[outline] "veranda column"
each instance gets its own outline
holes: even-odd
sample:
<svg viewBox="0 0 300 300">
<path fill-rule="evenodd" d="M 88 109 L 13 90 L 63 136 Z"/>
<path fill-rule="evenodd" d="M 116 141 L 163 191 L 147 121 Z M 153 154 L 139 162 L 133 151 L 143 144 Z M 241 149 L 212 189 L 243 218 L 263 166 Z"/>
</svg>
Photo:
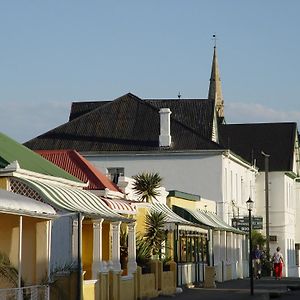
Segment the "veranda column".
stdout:
<svg viewBox="0 0 300 300">
<path fill-rule="evenodd" d="M 215 230 L 214 232 L 213 230 L 213 240 L 214 256 L 214 261 L 215 265 L 218 265 L 221 259 L 220 254 L 221 251 L 220 246 L 221 248 L 220 241 L 220 232 L 219 230 Z"/>
<path fill-rule="evenodd" d="M 220 250 L 221 248 L 220 258 L 221 256 L 222 270 L 222 276 L 221 280 L 223 281 L 226 280 L 226 269 L 227 251 L 227 242 L 226 231 L 221 231 L 220 246 L 221 244 Z"/>
<path fill-rule="evenodd" d="M 111 228 L 112 246 L 112 267 L 113 271 L 121 271 L 120 254 L 120 226 L 121 222 L 115 222 L 111 223 Z"/>
<path fill-rule="evenodd" d="M 47 226 L 48 242 L 47 240 L 48 244 L 48 250 L 47 257 L 48 271 L 47 269 L 48 275 L 47 273 L 48 277 L 50 283 L 51 269 L 51 244 L 52 228 L 52 220 L 50 220 L 47 222 Z"/>
<path fill-rule="evenodd" d="M 239 278 L 243 278 L 243 253 L 244 249 L 243 244 L 243 236 L 240 234 L 238 234 L 237 237 L 237 244 L 238 266 L 238 276 Z"/>
<path fill-rule="evenodd" d="M 78 259 L 78 227 L 78 223 L 77 219 L 73 219 L 72 225 L 73 225 L 72 243 L 72 256 L 74 261 Z"/>
<path fill-rule="evenodd" d="M 102 224 L 104 220 L 102 219 L 98 219 L 100 220 L 93 220 L 93 253 L 92 274 L 92 279 L 98 279 L 98 273 L 107 271 L 106 265 L 102 260 Z"/>
<path fill-rule="evenodd" d="M 136 222 L 133 222 L 128 224 L 128 275 L 135 273 L 137 269 L 136 256 Z"/>
<path fill-rule="evenodd" d="M 23 299 L 23 296 L 21 288 L 22 270 L 22 256 L 23 238 L 23 218 L 21 215 L 19 218 L 19 239 L 18 264 L 18 298 L 19 300 Z"/>
</svg>

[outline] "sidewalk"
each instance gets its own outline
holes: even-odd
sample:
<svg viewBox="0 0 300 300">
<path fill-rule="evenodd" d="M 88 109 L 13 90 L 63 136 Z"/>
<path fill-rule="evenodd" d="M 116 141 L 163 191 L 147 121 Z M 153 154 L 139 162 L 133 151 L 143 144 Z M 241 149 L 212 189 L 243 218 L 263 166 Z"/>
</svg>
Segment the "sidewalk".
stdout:
<svg viewBox="0 0 300 300">
<path fill-rule="evenodd" d="M 158 296 L 157 300 L 167 299 L 182 300 L 194 300 L 198 299 L 209 300 L 246 300 L 250 299 L 254 300 L 266 300 L 272 298 L 277 298 L 300 289 L 300 278 L 284 278 L 279 281 L 269 277 L 266 277 L 258 280 L 254 280 L 254 295 L 250 296 L 250 278 L 227 281 L 222 283 L 217 283 L 217 288 L 209 289 L 199 287 L 189 288 L 184 288 L 182 293 L 171 296 Z"/>
</svg>

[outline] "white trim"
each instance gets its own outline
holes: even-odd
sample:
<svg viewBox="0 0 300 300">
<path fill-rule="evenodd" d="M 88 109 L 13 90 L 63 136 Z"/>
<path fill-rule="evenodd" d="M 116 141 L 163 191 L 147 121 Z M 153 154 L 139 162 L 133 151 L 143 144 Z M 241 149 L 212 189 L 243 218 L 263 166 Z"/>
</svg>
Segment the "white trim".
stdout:
<svg viewBox="0 0 300 300">
<path fill-rule="evenodd" d="M 67 179 L 62 178 L 43 174 L 27 170 L 20 167 L 18 161 L 14 161 L 3 169 L 0 169 L 0 177 L 13 176 L 13 177 L 29 179 L 35 179 L 44 180 L 47 182 L 54 182 L 62 185 L 79 187 L 83 188 L 88 186 L 88 181 L 87 183 L 83 183 L 79 181 L 78 182 Z"/>
<path fill-rule="evenodd" d="M 19 218 L 19 241 L 18 258 L 18 286 L 19 290 L 21 288 L 22 270 L 22 245 L 23 227 L 23 218 L 21 215 Z"/>
<path fill-rule="evenodd" d="M 47 271 L 48 273 L 48 279 L 50 283 L 51 269 L 50 259 L 51 257 L 51 243 L 52 227 L 52 222 L 50 219 L 47 223 L 48 241 L 48 255 L 47 259 L 48 267 Z"/>
</svg>

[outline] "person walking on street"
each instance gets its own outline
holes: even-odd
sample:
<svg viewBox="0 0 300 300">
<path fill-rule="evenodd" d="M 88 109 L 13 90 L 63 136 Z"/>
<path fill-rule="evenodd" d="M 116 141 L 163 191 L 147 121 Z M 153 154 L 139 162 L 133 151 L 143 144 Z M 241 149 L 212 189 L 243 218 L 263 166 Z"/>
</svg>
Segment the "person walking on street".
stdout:
<svg viewBox="0 0 300 300">
<path fill-rule="evenodd" d="M 259 248 L 259 245 L 256 245 L 256 249 L 254 250 L 252 255 L 252 259 L 254 270 L 254 276 L 256 279 L 260 279 L 261 277 L 261 263 L 262 253 Z"/>
<path fill-rule="evenodd" d="M 282 278 L 282 270 L 284 262 L 282 253 L 280 251 L 280 247 L 277 247 L 276 251 L 273 256 L 274 269 L 275 275 L 275 279 L 277 280 Z"/>
</svg>

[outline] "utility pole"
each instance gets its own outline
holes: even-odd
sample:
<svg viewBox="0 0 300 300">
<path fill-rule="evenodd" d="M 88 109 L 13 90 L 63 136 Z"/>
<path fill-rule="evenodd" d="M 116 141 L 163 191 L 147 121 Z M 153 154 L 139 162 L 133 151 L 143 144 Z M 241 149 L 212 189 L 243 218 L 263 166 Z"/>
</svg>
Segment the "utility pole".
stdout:
<svg viewBox="0 0 300 300">
<path fill-rule="evenodd" d="M 269 243 L 270 239 L 269 230 L 269 180 L 268 176 L 269 170 L 269 159 L 270 155 L 265 153 L 262 150 L 261 153 L 264 157 L 265 169 L 265 201 L 266 219 L 266 248 L 267 260 L 270 261 L 270 250 Z"/>
</svg>

